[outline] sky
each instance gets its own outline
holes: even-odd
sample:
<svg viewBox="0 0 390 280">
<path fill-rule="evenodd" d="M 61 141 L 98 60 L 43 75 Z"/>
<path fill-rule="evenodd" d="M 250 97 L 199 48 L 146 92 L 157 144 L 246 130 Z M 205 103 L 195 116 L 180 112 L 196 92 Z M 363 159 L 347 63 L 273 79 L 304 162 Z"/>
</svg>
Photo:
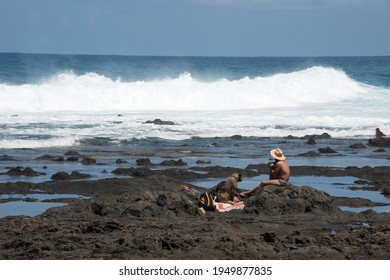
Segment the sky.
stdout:
<svg viewBox="0 0 390 280">
<path fill-rule="evenodd" d="M 69 0 L 65 1 L 53 0 L 0 0 L 0 52 L 48 53 L 69 54 L 196 56 L 348 56 L 371 55 L 390 55 L 390 0 Z"/>
</svg>

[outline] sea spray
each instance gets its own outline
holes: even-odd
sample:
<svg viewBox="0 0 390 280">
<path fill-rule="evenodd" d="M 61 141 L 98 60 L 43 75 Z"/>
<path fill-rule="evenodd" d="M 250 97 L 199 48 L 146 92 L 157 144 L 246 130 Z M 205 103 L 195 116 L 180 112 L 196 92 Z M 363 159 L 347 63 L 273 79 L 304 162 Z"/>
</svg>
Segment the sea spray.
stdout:
<svg viewBox="0 0 390 280">
<path fill-rule="evenodd" d="M 0 84 L 0 96 L 2 100 L 0 107 L 0 113 L 43 112 L 59 112 L 63 111 L 84 112 L 102 112 L 119 111 L 126 112 L 159 110 L 182 111 L 221 110 L 244 110 L 249 109 L 302 107 L 312 104 L 327 104 L 331 102 L 342 102 L 352 99 L 367 98 L 378 90 L 374 87 L 368 87 L 348 77 L 343 71 L 328 67 L 318 66 L 295 72 L 250 78 L 246 77 L 236 80 L 220 79 L 208 82 L 193 78 L 190 73 L 185 73 L 175 78 L 169 78 L 144 81 L 124 82 L 119 79 L 115 80 L 95 73 L 87 73 L 79 76 L 71 72 L 61 73 L 39 83 L 18 85 Z"/>
<path fill-rule="evenodd" d="M 204 57 L 160 57 L 0 54 L 0 149 L 103 145 L 119 145 L 133 141 L 158 138 L 172 140 L 180 140 L 201 137 L 228 137 L 235 135 L 262 137 L 284 137 L 288 135 L 299 136 L 327 132 L 334 138 L 372 138 L 376 127 L 390 135 L 390 83 L 388 77 L 390 70 L 390 57 L 353 57 L 289 58 L 258 57 L 254 58 Z M 146 124 L 145 121 L 157 119 L 175 122 L 173 126 Z"/>
</svg>

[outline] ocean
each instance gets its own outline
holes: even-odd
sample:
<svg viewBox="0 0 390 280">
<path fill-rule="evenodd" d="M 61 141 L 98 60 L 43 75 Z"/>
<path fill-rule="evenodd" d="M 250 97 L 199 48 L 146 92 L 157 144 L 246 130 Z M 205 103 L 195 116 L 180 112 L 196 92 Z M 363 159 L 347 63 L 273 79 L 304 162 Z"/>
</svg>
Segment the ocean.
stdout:
<svg viewBox="0 0 390 280">
<path fill-rule="evenodd" d="M 25 148 L 58 147 L 83 145 L 98 137 L 103 137 L 113 144 L 136 139 L 156 138 L 175 140 L 189 139 L 193 137 L 227 137 L 234 135 L 261 137 L 283 137 L 289 135 L 298 136 L 327 132 L 336 138 L 363 138 L 372 137 L 376 127 L 390 134 L 390 56 L 380 57 L 169 57 L 61 55 L 1 53 L 0 61 L 0 148 Z M 144 121 L 156 119 L 175 122 L 176 126 L 162 126 L 146 125 Z"/>
<path fill-rule="evenodd" d="M 373 153 L 374 148 L 355 150 L 348 147 L 355 143 L 367 144 L 367 140 L 375 135 L 375 129 L 380 128 L 385 134 L 390 134 L 390 56 L 380 57 L 164 57 L 71 55 L 0 53 L 0 183 L 24 181 L 35 183 L 50 181 L 53 174 L 60 171 L 70 172 L 75 171 L 90 174 L 92 179 L 116 177 L 110 172 L 119 167 L 135 167 L 137 158 L 149 157 L 154 164 L 167 159 L 183 159 L 190 168 L 198 165 L 197 161 L 201 160 L 213 165 L 243 168 L 250 164 L 265 163 L 269 160 L 269 150 L 278 146 L 284 147 L 290 166 L 309 165 L 337 167 L 358 166 L 388 166 L 390 152 Z M 372 199 L 372 192 L 354 192 L 348 189 L 358 178 L 296 177 L 292 175 L 291 182 L 296 185 L 310 185 L 336 195 L 341 191 L 345 196 L 370 198 L 374 201 L 387 203 L 388 199 L 377 193 Z M 68 150 L 74 150 L 85 156 L 96 158 L 97 164 L 85 165 L 78 161 L 67 161 L 65 155 Z M 8 176 L 6 171 L 15 166 L 30 167 L 41 176 Z M 31 216 L 30 206 L 13 205 L 9 202 L 1 206 L 0 216 L 16 214 L 22 208 Z M 339 153 L 315 157 L 303 157 L 299 154 L 322 146 L 334 149 Z M 331 134 L 331 139 L 319 140 L 317 147 L 310 147 L 300 137 L 323 133 Z M 244 178 L 241 188 L 253 188 L 264 177 Z M 211 179 L 192 183 L 208 188 L 224 178 Z M 158 125 L 146 123 L 155 119 L 171 122 L 175 125 Z M 65 160 L 39 160 L 44 155 L 51 155 Z M 53 206 L 44 203 L 43 209 Z"/>
</svg>

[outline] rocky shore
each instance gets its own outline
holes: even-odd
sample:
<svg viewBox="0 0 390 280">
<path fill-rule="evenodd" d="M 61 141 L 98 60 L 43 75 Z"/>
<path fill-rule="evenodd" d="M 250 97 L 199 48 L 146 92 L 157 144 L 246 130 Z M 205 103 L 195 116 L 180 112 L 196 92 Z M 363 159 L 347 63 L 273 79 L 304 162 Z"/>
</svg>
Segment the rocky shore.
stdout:
<svg viewBox="0 0 390 280">
<path fill-rule="evenodd" d="M 52 208 L 37 217 L 18 216 L 0 218 L 0 259 L 190 259 L 390 259 L 390 213 L 377 213 L 371 210 L 358 213 L 340 211 L 339 205 L 355 207 L 376 205 L 371 201 L 364 199 L 333 197 L 309 186 L 281 188 L 268 187 L 260 193 L 245 199 L 245 209 L 222 213 L 208 211 L 204 217 L 198 214 L 195 195 L 178 189 L 190 178 L 228 177 L 233 169 L 216 166 L 200 167 L 195 171 L 184 170 L 178 167 L 156 170 L 143 166 L 136 168 L 124 168 L 114 171 L 129 175 L 123 178 L 96 180 L 55 180 L 37 184 L 17 182 L 0 184 L 1 193 L 30 193 L 38 190 L 47 193 L 70 193 L 84 195 L 90 199 L 56 199 L 65 202 L 65 206 Z M 319 174 L 330 176 L 353 176 L 370 181 L 369 188 L 389 196 L 390 167 L 338 168 L 292 166 L 293 174 Z M 244 176 L 252 176 L 264 172 L 266 165 L 252 165 L 240 170 Z M 160 195 L 165 198 L 163 203 L 156 203 Z M 205 191 L 199 187 L 189 185 L 199 191 Z"/>
<path fill-rule="evenodd" d="M 245 168 L 227 167 L 212 165 L 210 160 L 229 157 L 231 149 L 240 149 L 241 156 L 254 155 L 262 141 L 235 135 L 228 139 L 200 139 L 190 140 L 180 146 L 154 143 L 146 149 L 108 151 L 104 145 L 98 150 L 86 148 L 81 152 L 70 150 L 60 155 L 45 154 L 31 160 L 23 159 L 17 154 L 0 156 L 0 160 L 10 166 L 0 173 L 3 178 L 48 178 L 37 183 L 12 180 L 0 184 L 0 194 L 78 194 L 83 198 L 62 198 L 50 199 L 45 202 L 62 202 L 64 206 L 51 208 L 38 216 L 8 216 L 0 219 L 0 260 L 56 259 L 227 259 L 329 259 L 333 260 L 354 259 L 390 259 L 390 213 L 378 213 L 372 210 L 348 212 L 340 210 L 340 206 L 357 207 L 390 206 L 361 198 L 335 197 L 310 186 L 290 186 L 286 188 L 267 186 L 264 190 L 244 199 L 245 209 L 222 213 L 209 211 L 203 216 L 199 214 L 197 203 L 198 195 L 181 190 L 180 186 L 185 184 L 200 192 L 206 191 L 198 186 L 189 184 L 192 180 L 229 177 L 233 171 L 240 171 L 244 179 L 269 173 L 266 164 L 249 164 Z M 336 156 L 344 161 L 349 158 L 387 162 L 388 154 L 385 149 L 390 146 L 390 140 L 377 128 L 375 137 L 365 143 L 373 148 L 367 149 L 363 143 L 343 142 L 333 140 L 329 134 L 313 135 L 298 139 L 288 136 L 277 143 L 296 153 L 292 158 L 319 158 Z M 344 167 L 291 165 L 292 176 L 357 177 L 356 185 L 364 185 L 364 191 L 378 192 L 385 197 L 390 197 L 390 166 L 352 166 Z M 111 174 L 117 178 L 93 179 L 91 174 L 76 171 L 59 171 L 51 166 L 64 163 L 68 166 L 87 166 L 96 171 L 104 168 L 103 172 Z M 28 166 L 20 166 L 29 163 L 44 167 L 37 171 Z M 175 125 L 157 119 L 152 122 L 158 125 Z M 193 160 L 191 156 L 198 159 L 189 167 L 185 159 Z M 0 198 L 0 203 L 7 203 L 14 198 Z M 137 157 L 135 166 L 127 162 Z M 263 141 L 264 149 L 268 150 L 268 141 Z M 58 171 L 52 174 L 46 174 L 48 169 Z M 107 165 L 113 158 L 115 165 Z M 113 166 L 112 170 L 106 171 L 107 166 Z M 128 157 L 115 159 L 119 155 Z"/>
</svg>

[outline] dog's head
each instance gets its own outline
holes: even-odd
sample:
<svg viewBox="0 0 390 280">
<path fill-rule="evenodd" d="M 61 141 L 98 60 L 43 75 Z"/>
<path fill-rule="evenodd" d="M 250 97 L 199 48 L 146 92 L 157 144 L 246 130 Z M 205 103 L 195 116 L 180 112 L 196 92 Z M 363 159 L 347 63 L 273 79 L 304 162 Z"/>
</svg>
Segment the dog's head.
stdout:
<svg viewBox="0 0 390 280">
<path fill-rule="evenodd" d="M 241 182 L 242 180 L 242 176 L 240 172 L 238 171 L 234 171 L 231 176 L 233 178 L 238 182 Z"/>
</svg>

